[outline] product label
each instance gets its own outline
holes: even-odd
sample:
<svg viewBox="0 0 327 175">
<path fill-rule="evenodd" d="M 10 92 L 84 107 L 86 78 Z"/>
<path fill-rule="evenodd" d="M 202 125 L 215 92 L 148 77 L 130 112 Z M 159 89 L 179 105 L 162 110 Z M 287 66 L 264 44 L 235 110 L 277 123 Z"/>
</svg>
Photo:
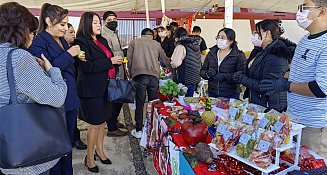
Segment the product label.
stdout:
<svg viewBox="0 0 327 175">
<path fill-rule="evenodd" d="M 247 114 L 245 114 L 243 118 L 242 122 L 246 123 L 250 125 L 252 125 L 253 119 L 254 121 L 254 116 Z"/>
<path fill-rule="evenodd" d="M 278 121 L 277 121 L 273 127 L 273 130 L 278 133 L 280 133 L 282 128 L 283 128 L 284 124 Z"/>
<path fill-rule="evenodd" d="M 221 133 L 219 134 L 224 134 L 226 132 L 227 128 L 227 126 L 223 124 L 219 124 L 217 130 L 217 132 Z"/>
<path fill-rule="evenodd" d="M 258 149 L 259 151 L 266 152 L 269 150 L 271 143 L 268 142 L 263 140 L 260 140 L 259 142 Z"/>
<path fill-rule="evenodd" d="M 243 133 L 240 138 L 239 141 L 241 143 L 245 145 L 247 145 L 247 144 L 251 137 L 250 135 Z"/>
<path fill-rule="evenodd" d="M 236 115 L 238 111 L 238 108 L 231 107 L 230 109 L 229 107 L 229 116 L 233 119 L 235 120 Z"/>
<path fill-rule="evenodd" d="M 267 125 L 269 121 L 268 119 L 264 117 L 265 118 L 263 118 L 260 120 L 258 126 L 259 124 L 259 127 L 264 129 Z"/>
<path fill-rule="evenodd" d="M 230 139 L 230 137 L 234 134 L 232 132 L 228 131 L 226 131 L 223 135 L 223 139 L 226 141 Z"/>
</svg>

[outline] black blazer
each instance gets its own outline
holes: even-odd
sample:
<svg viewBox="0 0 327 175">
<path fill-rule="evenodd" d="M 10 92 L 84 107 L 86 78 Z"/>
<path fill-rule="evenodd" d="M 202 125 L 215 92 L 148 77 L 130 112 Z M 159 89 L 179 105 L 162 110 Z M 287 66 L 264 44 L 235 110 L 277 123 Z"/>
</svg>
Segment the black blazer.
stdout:
<svg viewBox="0 0 327 175">
<path fill-rule="evenodd" d="M 110 59 L 108 59 L 104 51 L 99 48 L 92 39 L 88 39 L 82 36 L 80 36 L 75 39 L 74 43 L 80 46 L 81 50 L 85 52 L 86 61 L 81 61 L 76 57 L 76 66 L 78 70 L 77 85 L 77 93 L 78 97 L 100 97 L 105 95 L 108 83 L 108 70 L 114 67 Z M 97 36 L 98 40 L 113 54 L 110 48 L 109 48 L 107 40 L 101 36 Z"/>
</svg>

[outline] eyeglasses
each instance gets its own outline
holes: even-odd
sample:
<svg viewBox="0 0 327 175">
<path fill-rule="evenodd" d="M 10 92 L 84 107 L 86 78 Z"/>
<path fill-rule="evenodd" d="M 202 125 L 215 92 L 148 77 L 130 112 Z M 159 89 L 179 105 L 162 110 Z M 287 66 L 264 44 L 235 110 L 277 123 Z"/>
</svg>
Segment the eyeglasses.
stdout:
<svg viewBox="0 0 327 175">
<path fill-rule="evenodd" d="M 228 38 L 225 36 L 216 36 L 215 38 L 216 40 L 221 39 L 227 40 Z"/>
<path fill-rule="evenodd" d="M 320 6 L 306 6 L 302 4 L 303 5 L 299 5 L 298 8 L 299 11 L 300 9 L 300 12 L 303 12 L 303 10 L 310 10 L 311 8 L 316 9 L 318 9 L 322 7 Z"/>
</svg>

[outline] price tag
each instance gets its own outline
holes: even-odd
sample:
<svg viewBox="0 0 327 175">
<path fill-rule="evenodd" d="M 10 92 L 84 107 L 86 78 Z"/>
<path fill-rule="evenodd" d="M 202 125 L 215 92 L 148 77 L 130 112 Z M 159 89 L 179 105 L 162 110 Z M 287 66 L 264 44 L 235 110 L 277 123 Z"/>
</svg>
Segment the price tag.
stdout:
<svg viewBox="0 0 327 175">
<path fill-rule="evenodd" d="M 229 114 L 228 114 L 231 118 L 235 120 L 236 115 L 238 111 L 238 108 L 231 107 L 230 109 L 229 107 Z"/>
<path fill-rule="evenodd" d="M 217 128 L 217 132 L 221 133 L 219 134 L 224 134 L 226 132 L 227 128 L 227 126 L 223 124 L 219 124 Z"/>
<path fill-rule="evenodd" d="M 283 128 L 284 124 L 278 121 L 277 121 L 273 127 L 273 130 L 278 133 L 280 133 L 282 128 Z"/>
<path fill-rule="evenodd" d="M 245 145 L 247 145 L 247 144 L 251 137 L 250 135 L 243 133 L 240 138 L 239 141 L 241 143 Z"/>
<path fill-rule="evenodd" d="M 227 131 L 223 134 L 223 138 L 225 141 L 229 140 L 229 138 L 234 134 L 232 132 L 228 131 Z"/>
<path fill-rule="evenodd" d="M 269 150 L 271 143 L 268 142 L 263 140 L 260 140 L 259 142 L 258 149 L 259 151 L 266 152 Z"/>
<path fill-rule="evenodd" d="M 269 121 L 268 119 L 264 117 L 265 118 L 263 118 L 260 120 L 258 126 L 259 124 L 259 127 L 264 129 L 267 125 Z"/>
<path fill-rule="evenodd" d="M 252 124 L 254 117 L 254 116 L 247 114 L 245 114 L 242 121 L 245 123 L 250 124 L 248 125 L 252 125 Z"/>
</svg>

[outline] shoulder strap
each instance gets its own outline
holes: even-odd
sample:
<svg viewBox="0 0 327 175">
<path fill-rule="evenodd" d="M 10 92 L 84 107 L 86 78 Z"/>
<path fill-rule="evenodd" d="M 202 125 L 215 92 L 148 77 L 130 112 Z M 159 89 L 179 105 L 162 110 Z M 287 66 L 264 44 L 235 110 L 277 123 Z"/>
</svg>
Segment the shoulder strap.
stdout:
<svg viewBox="0 0 327 175">
<path fill-rule="evenodd" d="M 13 51 L 14 51 L 19 48 L 13 48 L 15 49 L 11 49 L 8 53 L 7 58 L 6 68 L 7 66 L 7 76 L 8 82 L 10 89 L 10 97 L 9 104 L 16 104 L 18 103 L 17 98 L 15 86 L 14 81 L 14 77 L 12 63 L 12 55 Z"/>
</svg>

